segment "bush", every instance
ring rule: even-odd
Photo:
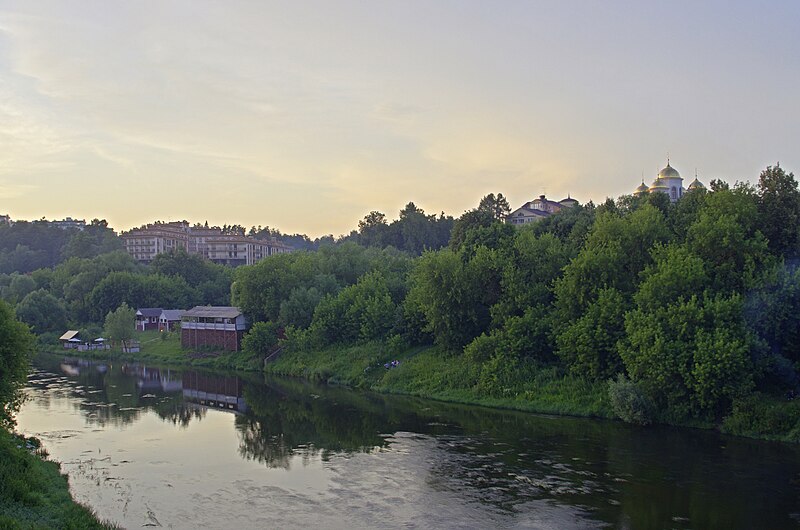
[[[647,397],[637,384],[629,379],[623,374],[619,374],[616,380],[611,379],[608,384],[609,396],[613,412],[621,419],[626,422],[638,425],[647,425],[652,423],[653,409],[654,409],[652,401]]]
[[[751,436],[789,441],[800,442],[800,399],[780,399],[759,393],[754,393],[745,397],[734,400],[732,411],[722,422],[722,431],[729,434]]]

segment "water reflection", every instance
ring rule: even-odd
[[[305,381],[161,368],[139,363],[91,362],[78,359],[40,358],[27,393],[42,406],[55,399],[70,399],[90,426],[124,427],[135,423],[151,412],[163,421],[184,429],[205,421],[210,410],[226,411],[232,419],[240,457],[261,468],[302,474],[305,468],[326,469],[329,484],[325,494],[355,514],[365,514],[355,526],[373,526],[369,506],[379,506],[389,522],[454,527],[457,521],[482,521],[480,525],[555,528],[608,526],[622,528],[800,528],[800,455],[796,447],[723,437],[711,432],[662,428],[638,429],[612,422],[550,417],[441,403],[413,398],[355,392],[342,388],[320,386]],[[243,495],[258,490],[258,482],[239,481],[236,487],[246,488]]]

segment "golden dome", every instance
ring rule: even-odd
[[[669,161],[666,166],[658,173],[658,178],[681,178],[679,172],[669,165]]]
[[[695,178],[693,182],[688,186],[687,190],[691,191],[694,190],[702,189],[706,189],[704,185],[696,178]]]
[[[665,191],[670,188],[661,180],[661,176],[660,172],[658,177],[657,177],[649,188],[649,191]]]

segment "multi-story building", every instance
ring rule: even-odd
[[[134,229],[120,234],[124,242],[126,251],[137,261],[144,263],[150,263],[158,254],[179,249],[188,250],[188,223],[172,222],[170,223],[157,223]]]
[[[191,227],[187,222],[171,222],[150,224],[121,234],[127,251],[135,260],[144,263],[150,263],[158,254],[178,249],[182,249],[191,254],[195,254],[216,263],[235,266],[242,265],[251,265],[270,255],[291,252],[292,248],[275,239],[258,239],[238,234],[228,234],[218,227]]]

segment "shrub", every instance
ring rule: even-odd
[[[625,422],[640,425],[647,425],[652,423],[653,410],[653,406],[652,402],[639,387],[636,383],[627,378],[624,374],[619,374],[616,380],[612,379],[609,380],[609,396],[612,408],[615,414]]]

